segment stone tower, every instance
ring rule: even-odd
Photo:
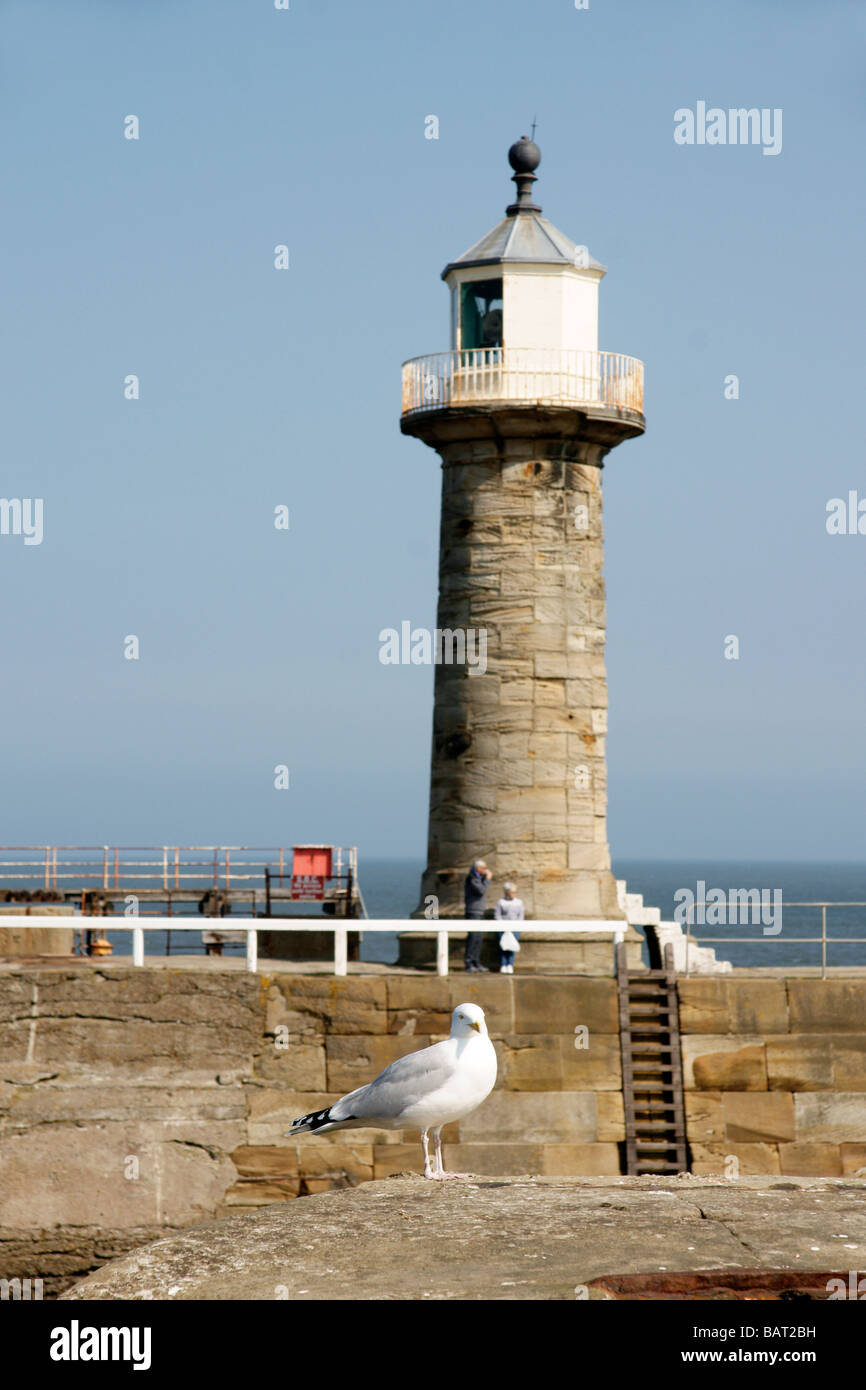
[[[428,855],[419,908],[435,896],[440,917],[463,917],[463,880],[474,857],[484,857],[493,873],[492,900],[511,877],[533,919],[621,919],[607,844],[605,738],[607,722],[601,473],[605,457],[616,444],[643,432],[643,366],[633,358],[598,351],[598,290],[605,268],[543,217],[532,196],[541,152],[524,136],[508,151],[518,195],[501,222],[442,273],[451,295],[451,350],[404,364],[401,430],[438,450],[443,467],[436,660]]]

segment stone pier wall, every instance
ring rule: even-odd
[[[771,978],[741,977],[679,979],[679,989],[687,1130],[694,1173],[751,1174],[769,1173],[810,1176],[844,1176],[866,1168],[866,979]]]
[[[392,972],[342,979],[275,968],[256,977],[228,969],[110,967],[0,970],[0,1278],[41,1276],[50,1295],[118,1253],[210,1217],[422,1167],[420,1145],[392,1131],[354,1130],[291,1141],[283,1136],[291,1120],[370,1080],[391,1060],[447,1035],[453,1005],[471,999],[484,1006],[501,1065],[496,1090],[478,1111],[445,1131],[448,1166],[483,1174],[616,1175],[624,1137],[616,988],[611,978],[573,976],[433,977]],[[741,1173],[847,1174],[866,1166],[866,979],[726,979],[680,980],[688,1130],[696,1172],[725,1172],[733,1155]]]

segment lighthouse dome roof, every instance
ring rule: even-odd
[[[587,247],[576,244],[542,215],[542,209],[533,199],[532,187],[537,181],[535,170],[541,162],[541,152],[533,138],[524,135],[509,148],[508,155],[509,164],[514,171],[512,179],[517,188],[517,198],[506,207],[506,216],[490,231],[461,256],[447,265],[442,273],[443,280],[453,271],[470,268],[506,264],[542,264],[605,273],[606,268],[589,254]]]
[[[495,227],[459,257],[447,265],[442,273],[444,279],[453,270],[499,263],[531,263],[550,264],[598,270],[604,273],[606,268],[590,255],[586,247],[578,245],[538,212],[522,211],[517,214],[506,215]]]

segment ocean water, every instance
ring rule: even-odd
[[[613,861],[614,876],[626,880],[628,891],[642,894],[645,905],[662,909],[662,920],[673,920],[677,893],[686,888],[697,896],[702,882],[708,890],[766,890],[772,903],[775,890],[782,892],[781,931],[775,935],[765,934],[761,923],[695,926],[692,937],[699,943],[712,944],[719,959],[728,959],[735,967],[821,965],[821,946],[801,939],[821,934],[821,909],[785,906],[795,902],[866,903],[866,863],[809,863],[761,861],[653,861],[621,859]],[[371,859],[359,862],[359,881],[370,918],[406,920],[418,901],[423,863],[419,860]],[[830,966],[866,965],[866,907],[838,907],[827,912],[828,962]],[[398,950],[397,935],[376,933],[362,941],[362,960],[394,963]],[[172,953],[203,953],[200,916],[195,915],[195,930],[172,930]],[[107,929],[117,955],[131,954],[131,936]],[[166,946],[164,933],[148,934],[147,951],[164,955]],[[225,954],[243,954],[244,946],[225,944]],[[833,943],[840,937],[855,937],[855,944]],[[711,936],[724,938],[722,942],[708,943]],[[229,930],[231,917],[222,920]]]

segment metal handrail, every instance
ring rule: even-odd
[[[442,926],[440,919],[413,922],[402,919],[389,919],[307,922],[284,919],[237,918],[226,924],[226,930],[246,933],[246,965],[249,972],[258,973],[258,931],[316,933],[331,931],[334,935],[334,975],[345,976],[348,972],[348,935],[349,931],[376,932],[394,934],[435,932],[437,937],[437,975],[448,976],[448,942],[450,935],[476,932],[501,934],[505,928],[502,922],[454,920],[454,926]],[[25,919],[27,929],[82,930],[80,923],[98,921],[103,929],[133,932],[133,966],[144,967],[144,938],[146,932],[161,930],[168,924],[175,930],[197,930],[196,926],[179,927],[179,917],[149,918],[146,924],[135,918],[108,922],[105,918],[64,917],[33,915]],[[629,924],[624,921],[583,920],[578,922],[546,921],[521,922],[516,924],[521,933],[570,934],[610,934],[615,953],[617,943],[623,941]],[[98,957],[95,963],[105,966],[105,957]]]
[[[21,884],[34,884],[47,891],[74,890],[83,883],[116,890],[125,884],[153,882],[167,890],[184,886],[197,887],[207,881],[207,886],[227,889],[236,884],[261,880],[264,887],[264,870],[269,867],[284,876],[289,877],[294,847],[279,846],[273,847],[237,845],[146,845],[142,846],[80,845],[2,845],[0,849],[0,871],[11,870],[10,878]],[[329,881],[339,882],[358,878],[356,847],[334,846],[335,863]],[[232,861],[232,855],[239,854],[265,857]],[[157,858],[130,858],[131,855],[157,855]],[[207,854],[207,858],[190,858],[185,856]]]
[[[550,349],[499,347],[455,350],[412,359],[402,365],[402,414],[501,401],[532,403],[554,406],[595,406],[643,412],[644,366],[640,360],[620,354],[580,349]]]
[[[857,907],[866,908],[866,902],[823,901],[807,902],[786,902],[782,901],[781,908],[808,907],[820,907],[822,911],[821,935],[817,937],[782,937],[781,932],[774,935],[712,937],[704,936],[694,938],[696,945],[707,943],[720,944],[761,943],[798,942],[821,945],[821,979],[827,979],[827,952],[828,942],[835,944],[857,944],[866,945],[866,934],[856,938],[827,937],[827,909],[831,907]],[[687,911],[686,934],[686,976],[690,974],[691,915],[697,908],[718,905],[704,901],[692,905]]]

